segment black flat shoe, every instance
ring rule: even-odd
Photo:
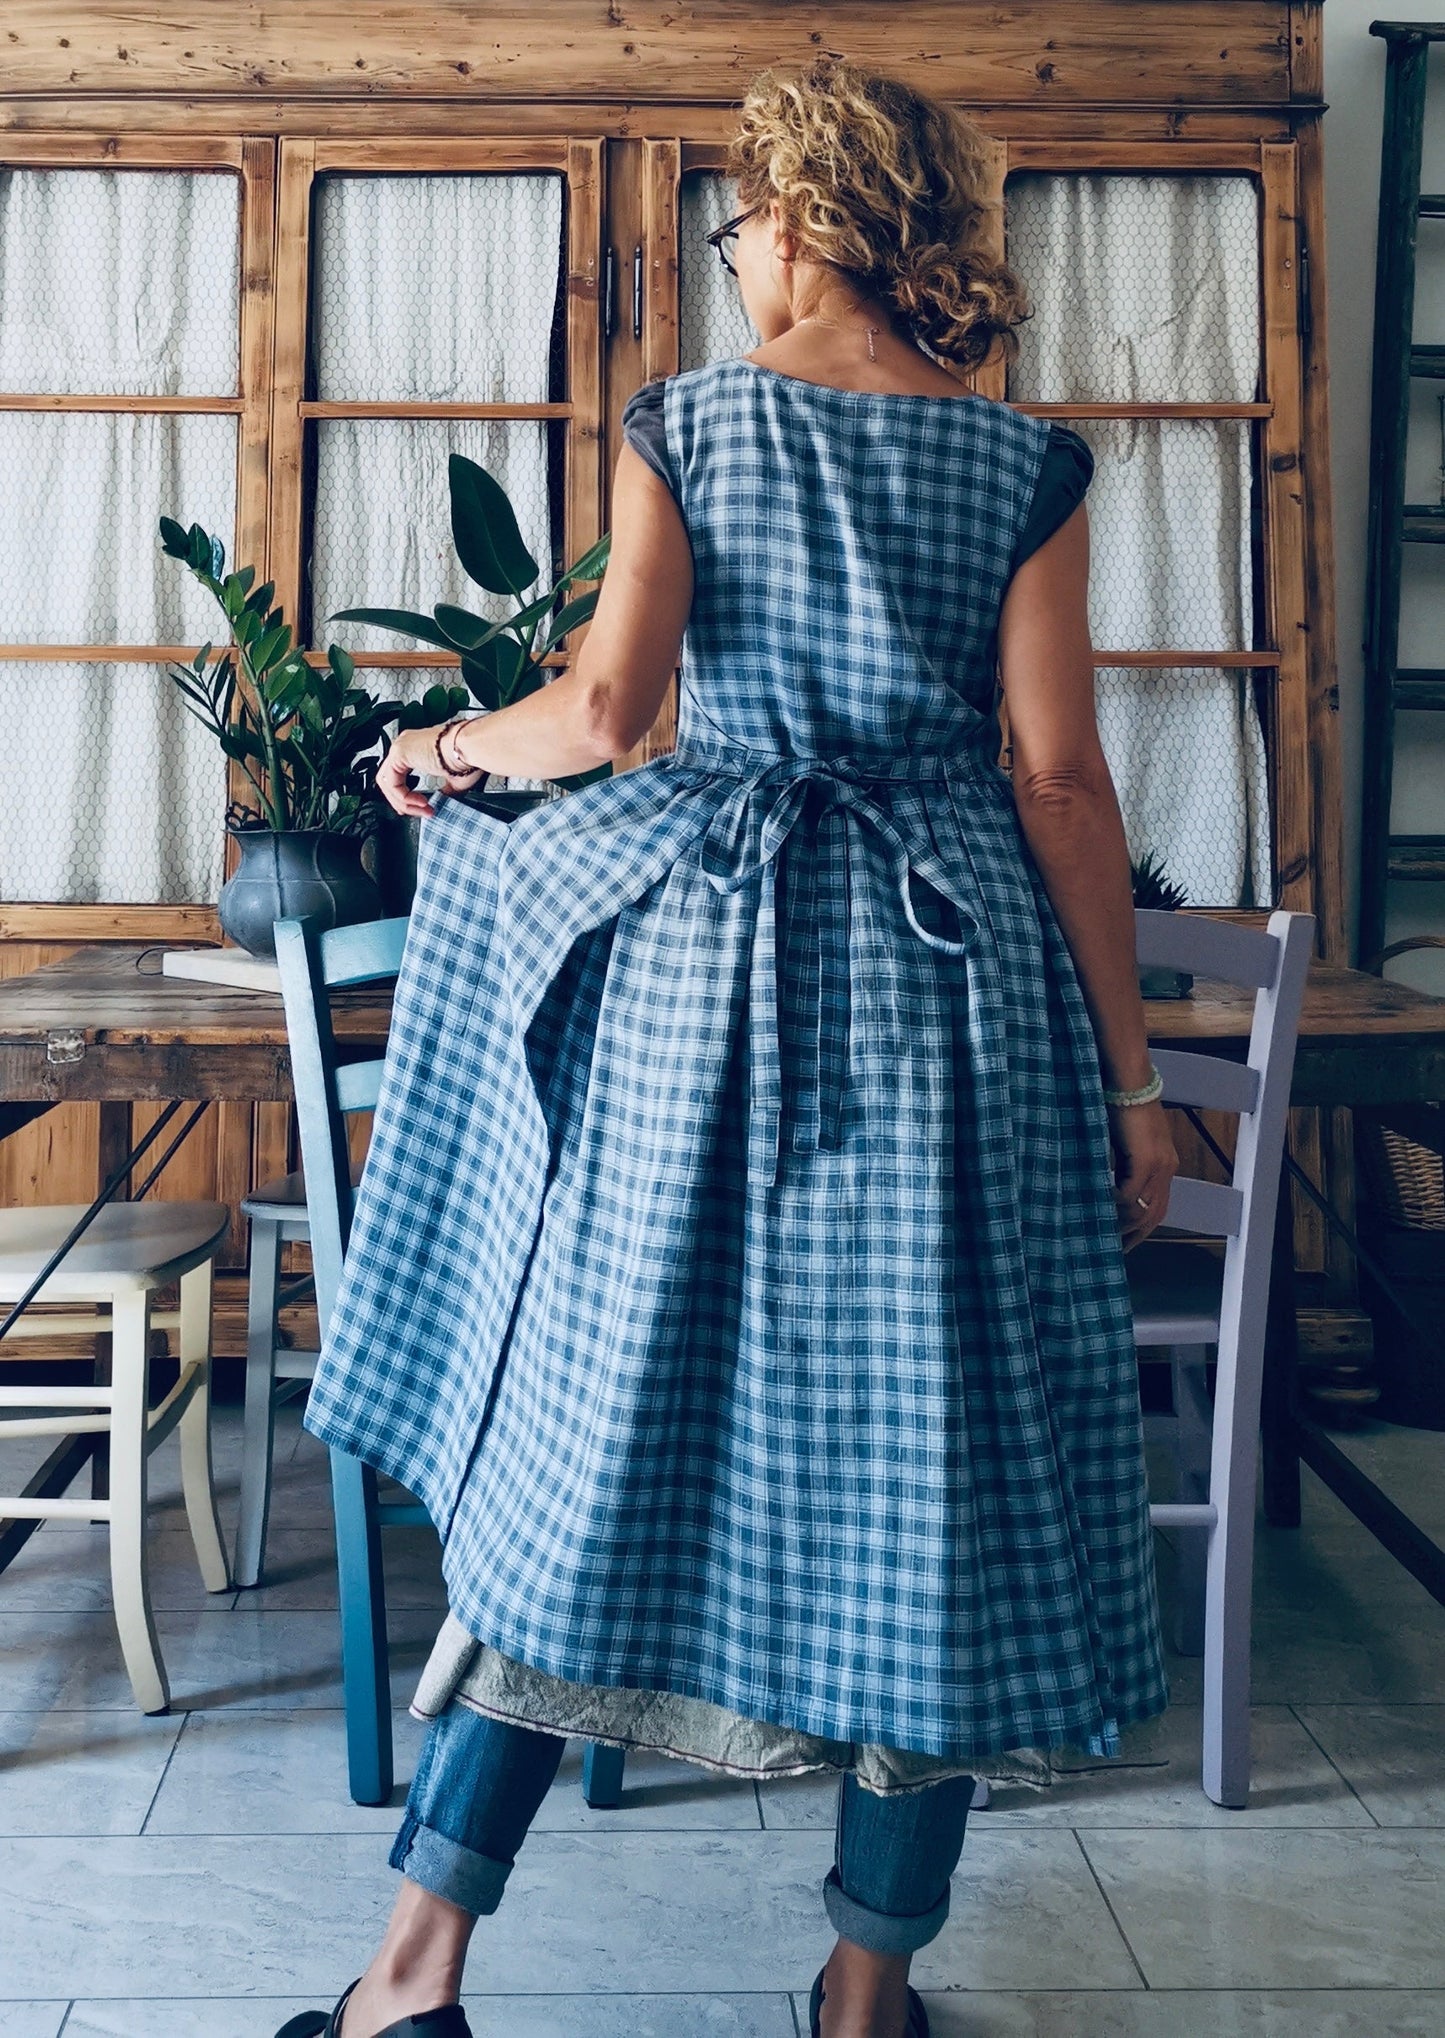
[[[930,2026],[923,2000],[910,1985],[907,1989],[908,2017],[904,2038],[930,2038]],[[824,1970],[820,1970],[813,1984],[809,2004],[810,2038],[821,2038],[820,2016],[824,1992],[823,1986]],[[287,2034],[278,2034],[278,2038],[287,2038]]]
[[[386,2027],[373,2038],[473,2038],[465,2013],[457,2004],[402,2018]],[[289,2020],[276,2034],[276,2038],[351,2038],[351,2034],[339,2032],[344,2007],[360,1981],[359,1976],[344,1992],[330,2012],[308,2010]]]

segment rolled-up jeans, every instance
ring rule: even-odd
[[[389,1861],[410,1880],[473,1916],[496,1911],[523,1840],[556,1774],[565,1743],[563,1737],[488,1717],[454,1699],[430,1724]],[[880,1955],[907,1955],[937,1936],[948,1914],[951,1874],[960,1856],[974,1779],[958,1776],[914,1790],[886,1795],[868,1791],[847,1771],[839,1779],[834,1862],[822,1885],[827,1916],[842,1937]]]

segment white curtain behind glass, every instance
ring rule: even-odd
[[[0,386],[9,392],[168,395],[234,394],[237,386],[239,186],[234,174],[63,169],[0,171],[0,274],[3,278],[4,317],[0,324]]]
[[[186,568],[161,553],[157,525],[161,513],[220,535],[230,553],[234,520],[237,421],[234,417],[0,412],[0,515],[5,527],[0,552],[0,641],[9,644],[198,644],[224,636],[224,617]]]
[[[233,396],[238,374],[239,187],[233,174],[62,169],[0,171],[0,387],[11,393]],[[212,901],[221,883],[226,773],[218,747],[189,715],[161,669],[152,665],[0,661],[0,708],[8,738],[0,754],[0,899],[51,902]],[[182,568],[159,553],[159,515],[203,523],[230,544],[235,514],[235,418],[11,413],[0,415],[0,640],[9,643],[198,643],[215,634],[216,614]]]
[[[0,661],[0,725],[7,733],[0,765],[0,870],[5,900],[85,903],[214,902],[221,881],[226,797],[224,761],[214,740],[188,716],[181,730],[179,695],[163,667],[145,663],[80,663]]]
[[[1024,327],[1009,396],[1017,401],[1254,401],[1259,368],[1257,197],[1251,180],[1224,176],[1026,175],[1008,185],[1008,253],[1034,298],[1035,316]],[[1100,648],[1226,650],[1251,647],[1254,603],[1250,532],[1251,460],[1248,428],[1230,421],[1077,422],[1098,463],[1089,499],[1093,552],[1090,629]],[[1269,903],[1272,888],[1266,756],[1249,673],[1194,667],[1171,673],[1112,667],[1097,674],[1098,720],[1134,856],[1153,849],[1194,904],[1231,906]]]
[[[739,209],[734,182],[715,173],[695,173],[682,180],[679,213],[680,246],[679,265],[680,368],[684,371],[745,353],[759,344],[760,336],[744,309],[737,279],[726,272],[718,256],[706,243],[705,235],[736,215]]]
[[[317,398],[336,401],[547,402],[551,337],[557,302],[563,191],[560,176],[531,174],[326,178],[317,194],[314,343]],[[544,422],[328,420],[318,429],[316,502],[311,561],[314,639],[370,650],[403,648],[407,639],[325,620],[338,609],[366,605],[426,610],[445,600],[497,618],[514,606],[473,586],[457,564],[450,528],[447,458],[455,450],[485,467],[508,491],[529,549],[547,576],[553,555]]]

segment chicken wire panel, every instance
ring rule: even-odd
[[[317,424],[315,505],[310,566],[312,642],[334,641],[352,650],[396,650],[419,642],[368,626],[327,621],[338,610],[363,606],[399,608],[426,613],[443,601],[497,621],[514,612],[518,604],[505,595],[489,594],[468,579],[458,560],[451,528],[448,462],[454,452],[484,468],[507,490],[524,540],[541,572],[530,593],[542,593],[556,568],[549,483],[548,426],[544,421],[482,419],[436,421],[325,420]]]
[[[1237,908],[1274,906],[1268,770],[1251,671],[1190,667],[1155,669],[1103,667],[1095,675],[1096,713],[1101,740],[1119,800],[1131,857],[1137,862],[1149,851],[1162,861],[1167,875],[1184,888],[1190,905]]]
[[[1095,472],[1086,497],[1091,545],[1090,626],[1094,644],[1108,649],[1218,651],[1254,648],[1252,519],[1253,460],[1250,425],[1229,420],[1072,420],[1095,457]]]
[[[183,564],[162,554],[157,523],[164,514],[187,526],[196,521],[231,547],[235,520],[237,420],[234,416],[0,412],[0,642],[15,644],[199,644],[224,632],[220,611]]]
[[[0,720],[8,735],[0,754],[0,899],[6,902],[145,904],[213,903],[222,881],[227,768],[217,741],[187,709],[166,668],[155,664],[0,661]]]
[[[238,389],[240,186],[235,173],[61,168],[0,170],[0,389],[19,394],[234,395]]]
[[[554,325],[561,311],[560,269],[563,223],[563,179],[556,173],[358,177],[331,175],[319,180],[316,198],[312,342],[318,399],[344,402],[382,400],[542,403],[551,399],[549,366]]]
[[[431,687],[438,686],[456,687],[464,684],[459,667],[385,667],[357,665],[354,681],[378,699],[408,703],[419,701]]]
[[[728,273],[704,236],[737,214],[739,208],[734,181],[714,172],[694,172],[681,180],[679,215],[679,291],[680,369],[685,371],[748,352],[760,343],[760,335],[744,309],[737,278]]]
[[[1249,402],[1257,398],[1261,363],[1258,197],[1254,180],[1243,175],[1019,174],[1005,185],[1007,258],[1028,287],[1035,313],[1020,329],[1020,356],[1010,371],[1008,393],[1013,401]]]

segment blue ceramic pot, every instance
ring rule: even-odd
[[[315,916],[324,929],[379,919],[383,910],[380,890],[361,864],[363,838],[318,830],[278,832],[264,829],[230,829],[242,858],[236,873],[222,885],[218,900],[218,917],[224,933],[255,956],[274,956],[274,922],[279,918]]]

